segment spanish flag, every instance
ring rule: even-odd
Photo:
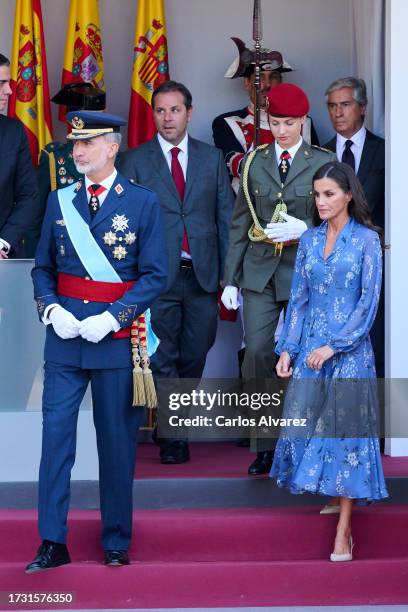
[[[161,83],[169,79],[167,40],[165,22],[164,0],[138,0],[138,11],[136,21],[131,90],[128,129],[128,144],[129,148],[135,147],[149,139],[156,133],[151,106],[151,99],[154,89]]]
[[[52,124],[45,48],[41,7],[41,0],[16,0],[11,70],[11,83],[12,93],[9,100],[8,109],[8,115],[20,119],[24,125],[29,141],[32,159],[34,166],[38,164],[39,153],[46,144],[52,141]]]
[[[62,86],[68,83],[77,82],[77,83],[86,82],[101,89],[105,90],[104,75],[104,70],[101,33],[99,15],[98,0],[71,0],[69,10],[62,78]],[[66,108],[60,106],[59,113],[59,120],[65,121]]]

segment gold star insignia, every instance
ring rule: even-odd
[[[106,232],[103,237],[104,242],[109,246],[115,245],[117,238],[116,234],[110,231],[111,232]]]
[[[126,248],[121,246],[120,246],[113,248],[113,254],[116,259],[120,260],[125,258],[127,254]]]
[[[126,244],[130,245],[134,243],[136,239],[136,234],[133,232],[129,232],[125,234],[125,240]]]

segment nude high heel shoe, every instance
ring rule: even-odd
[[[340,513],[340,505],[328,504],[327,504],[320,510],[320,514],[323,515],[325,514]]]
[[[349,540],[350,546],[350,551],[349,553],[337,554],[333,552],[330,556],[330,561],[335,562],[340,562],[349,561],[353,560],[353,549],[355,544],[351,535]]]

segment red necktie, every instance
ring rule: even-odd
[[[183,171],[180,163],[178,159],[178,155],[181,150],[177,147],[173,147],[171,150],[172,159],[171,162],[171,173],[177,190],[180,198],[181,202],[183,202],[185,189],[185,181]],[[182,243],[182,250],[190,254],[190,249],[188,241],[188,238],[185,226],[184,225],[184,229]]]

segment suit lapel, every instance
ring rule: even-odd
[[[113,214],[119,205],[120,204],[120,200],[123,196],[125,192],[124,179],[118,174],[109,192],[95,216],[91,221],[90,226],[91,230],[103,221],[109,216]]]
[[[371,165],[373,158],[375,154],[376,147],[376,143],[371,139],[371,133],[367,130],[361,158],[357,175],[361,183],[364,183]]]
[[[88,200],[86,192],[85,181],[83,181],[81,187],[73,199],[72,202],[74,206],[84,220],[89,226],[91,223],[91,217],[89,209]]]
[[[261,152],[261,157],[262,155],[264,169],[267,171],[281,189],[282,184],[279,172],[278,164],[277,162],[275,148],[273,144]]]
[[[151,153],[152,163],[159,175],[162,181],[166,186],[170,192],[173,197],[177,199],[181,206],[181,201],[169,168],[168,165],[156,136],[151,142],[151,147],[150,151]]]
[[[188,139],[188,159],[186,179],[185,193],[184,198],[184,202],[186,202],[188,197],[195,182],[199,168],[200,163],[200,159],[198,149],[199,148],[195,140],[190,137]]]

